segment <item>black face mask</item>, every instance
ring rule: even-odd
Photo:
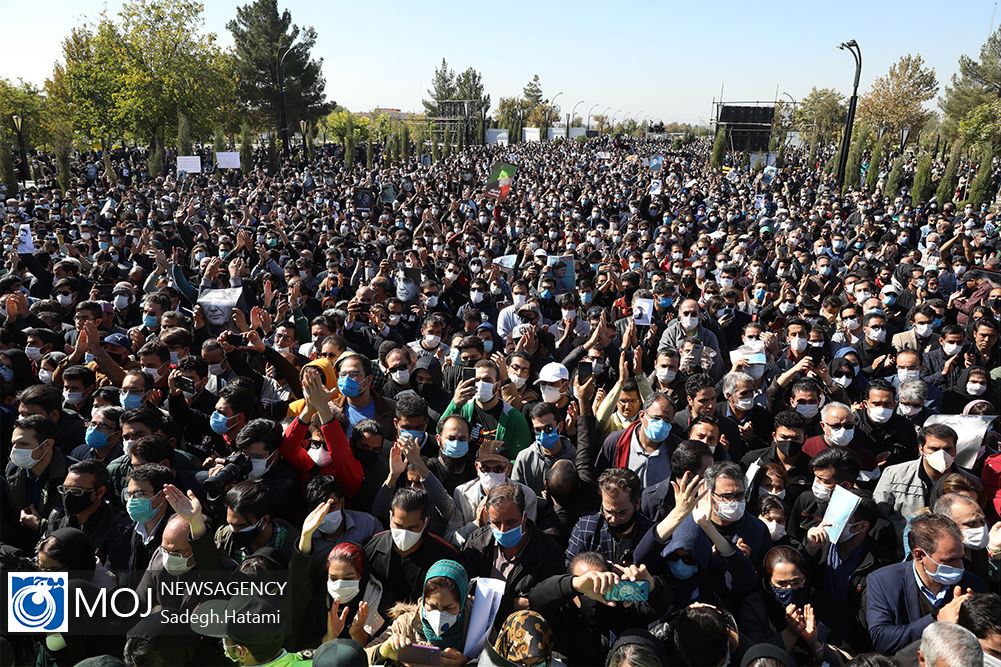
[[[363,467],[365,469],[369,468],[375,462],[379,455],[379,452],[363,449],[356,449],[358,448],[352,450],[355,457]]]
[[[413,384],[414,391],[421,396],[427,396],[432,393],[432,389],[433,383],[423,382],[417,382]]]
[[[79,496],[68,493],[62,496],[63,504],[65,510],[68,515],[75,516],[89,508],[93,502],[92,493]]]
[[[237,548],[245,549],[249,547],[259,535],[261,531],[259,525],[255,525],[253,529],[245,532],[232,532],[232,542]]]
[[[803,443],[795,441],[784,440],[780,441],[776,441],[775,443],[779,451],[786,457],[794,457],[800,454],[803,447]]]
[[[611,533],[615,536],[620,536],[624,534],[628,531],[635,525],[637,518],[638,508],[627,523],[614,526],[606,520],[606,524],[609,531]]]

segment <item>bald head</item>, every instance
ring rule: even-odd
[[[189,541],[190,537],[190,527],[188,522],[180,515],[174,514],[169,518],[165,527],[161,543],[161,548],[168,553],[174,553],[180,555],[190,556],[193,553]]]

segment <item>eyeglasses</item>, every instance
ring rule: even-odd
[[[89,428],[94,428],[101,431],[105,433],[112,433],[116,431],[116,427],[102,422],[95,421],[91,421],[86,424]]]
[[[153,498],[160,492],[146,492],[141,490],[135,491],[131,491],[125,490],[122,494],[124,500]]]
[[[688,565],[697,565],[697,561],[693,555],[689,554],[681,555],[675,552],[667,555],[665,559],[670,562],[675,562],[680,561]]]
[[[325,447],[326,444],[324,439],[310,439],[309,444],[309,449],[319,449]]]
[[[714,491],[713,494],[715,496],[719,499],[726,502],[740,502],[744,500],[746,495],[743,491],[739,492],[735,492],[726,494],[719,494]]]
[[[824,422],[828,427],[832,429],[850,429],[854,428],[854,422],[845,422],[833,424]]]
[[[534,432],[538,434],[540,433],[551,434],[556,430],[556,426],[552,425],[547,425],[540,427],[534,427]]]
[[[64,485],[59,485],[57,488],[58,492],[62,495],[83,496],[91,493],[96,489],[92,488],[72,487]]]

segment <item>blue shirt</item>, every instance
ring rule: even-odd
[[[914,577],[919,589],[931,603],[934,607],[938,608],[944,600],[948,593],[950,588],[949,586],[943,586],[942,590],[937,595],[925,586],[919,575],[917,570],[918,564],[915,562],[912,570]]]
[[[349,425],[345,435],[350,438],[353,431],[353,426],[364,419],[373,419],[375,415],[374,399],[366,406],[359,408],[353,405],[349,402],[346,402]]]

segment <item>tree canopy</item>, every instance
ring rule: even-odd
[[[892,134],[898,132],[903,127],[909,127],[913,137],[935,113],[924,108],[925,103],[933,99],[939,89],[934,69],[926,66],[921,55],[906,54],[891,66],[887,74],[877,78],[868,92],[859,99],[858,120],[874,128],[883,127]]]

